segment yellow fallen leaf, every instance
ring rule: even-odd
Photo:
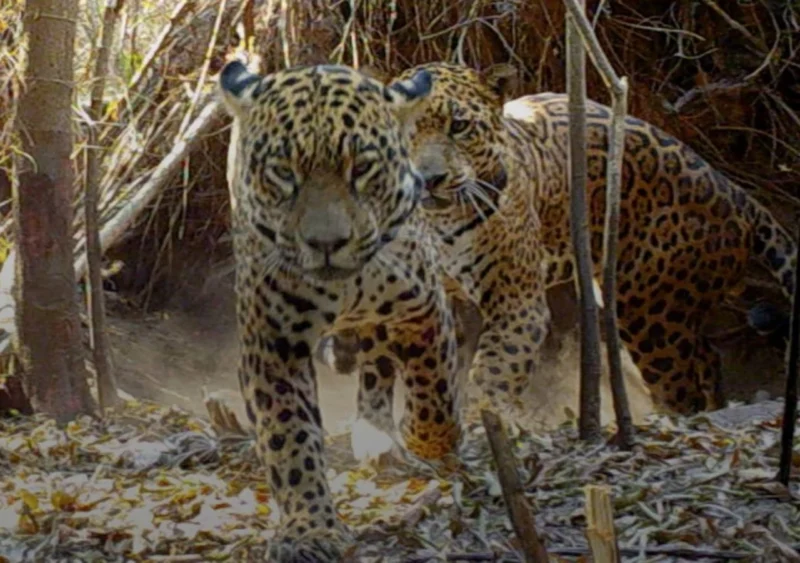
[[[171,502],[174,504],[184,504],[195,499],[198,493],[197,489],[191,488],[193,489],[182,490],[175,494],[171,498]]]
[[[20,514],[18,521],[18,528],[22,533],[29,534],[35,534],[39,532],[39,527],[35,519],[28,514]]]
[[[20,498],[28,509],[32,511],[36,511],[39,507],[39,503],[38,499],[35,495],[24,489],[21,489],[19,492]]]
[[[76,505],[76,497],[73,495],[56,489],[51,495],[51,502],[54,508],[61,511],[75,511]]]

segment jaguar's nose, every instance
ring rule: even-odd
[[[327,255],[330,255],[345,247],[350,240],[350,237],[336,237],[326,238],[313,237],[305,239],[306,244],[311,248]]]

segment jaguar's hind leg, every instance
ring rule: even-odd
[[[434,460],[456,451],[460,438],[460,410],[464,389],[458,370],[459,354],[455,323],[451,313],[449,309],[436,318],[421,318],[393,327],[392,334],[394,342],[393,347],[402,363],[402,375],[405,386],[405,406],[400,425],[400,432],[406,447],[411,453],[424,459]]]
[[[470,371],[471,379],[479,386],[490,403],[501,412],[509,413],[512,408],[521,414],[527,411],[522,397],[530,385],[532,377],[541,360],[541,347],[548,333],[550,324],[550,311],[543,292],[536,295],[518,309],[496,314],[486,320],[482,330]]]
[[[675,308],[654,313],[653,308],[659,309],[660,302],[656,301],[648,310],[631,311],[620,319],[620,334],[651,393],[654,404],[658,409],[685,414],[689,414],[721,407],[720,378],[720,356],[699,332],[700,322],[703,313],[697,309],[688,313],[685,309]]]

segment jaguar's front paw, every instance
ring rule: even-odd
[[[343,526],[339,525],[332,528],[310,528],[303,526],[294,527],[291,532],[287,531],[272,540],[269,547],[269,561],[276,563],[337,563],[348,560],[348,557],[355,547],[350,532]]]

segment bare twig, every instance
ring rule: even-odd
[[[627,114],[627,99],[628,87],[627,80],[618,76],[603,50],[578,0],[565,0],[567,9],[595,66],[612,94],[612,123],[609,131],[606,185],[606,207],[603,242],[603,281],[602,294],[604,306],[604,322],[606,333],[607,355],[618,430],[618,444],[625,449],[630,449],[633,443],[633,427],[623,375],[617,317],[616,286],[617,254],[623,157],[625,146],[625,121]]]
[[[254,51],[255,27],[254,0],[245,0],[243,5],[242,26],[242,30],[243,48],[248,51]]]
[[[734,90],[739,90],[750,86],[747,82],[739,81],[722,80],[720,81],[699,86],[692,88],[683,94],[670,105],[673,112],[680,113],[684,107],[697,98],[709,94],[722,91],[727,92]]]
[[[207,46],[206,52],[199,78],[188,109],[185,113],[181,124],[178,131],[178,137],[182,136],[191,122],[192,117],[203,92],[209,68],[217,42],[217,38],[227,3],[226,0],[221,0],[219,4],[217,15],[209,42]]]
[[[195,0],[182,0],[173,10],[167,23],[143,59],[142,63],[130,81],[128,88],[130,90],[135,90],[158,56],[162,51],[166,45],[166,41],[176,27],[189,11],[195,7]]]
[[[599,314],[593,286],[593,269],[588,228],[588,214],[586,200],[587,178],[587,160],[585,51],[577,27],[577,19],[571,12],[566,19],[569,124],[570,196],[570,219],[572,240],[577,268],[578,297],[581,305],[580,327],[581,339],[579,432],[581,439],[595,441],[600,440],[600,380],[601,376]],[[584,12],[581,0],[579,10]]]
[[[620,559],[614,527],[613,508],[608,487],[602,486],[589,485],[585,487],[586,503],[586,514],[587,524],[586,535],[590,545],[593,559],[595,563],[619,563]]]
[[[621,344],[618,331],[616,290],[617,256],[622,175],[625,134],[625,120],[627,113],[627,80],[623,77],[619,82],[620,91],[613,89],[612,122],[608,138],[609,149],[607,162],[606,209],[603,241],[604,245],[603,261],[603,299],[605,306],[604,315],[608,361],[614,406],[618,429],[618,444],[624,449],[630,449],[633,444],[633,425],[624,380],[620,350]]]
[[[750,33],[745,27],[734,19],[718,5],[716,1],[712,0],[702,0],[705,5],[715,12],[721,17],[734,29],[740,33],[758,49],[762,51],[766,51],[769,49],[764,42]]]
[[[798,361],[800,357],[800,260],[797,260],[795,266],[795,276],[788,351],[787,368],[787,376],[785,393],[781,440],[781,452],[777,480],[788,487],[791,473],[793,453],[793,446],[797,414],[798,390]],[[800,222],[798,222],[797,237],[800,241]]]
[[[497,466],[498,478],[502,489],[508,515],[521,546],[526,563],[547,563],[549,559],[546,551],[538,535],[533,515],[520,480],[515,459],[502,425],[501,419],[491,411],[482,409],[481,413],[483,425]]]
[[[191,9],[195,8],[195,0],[182,0],[174,9],[169,20],[145,56],[141,64],[128,84],[128,91],[131,92],[136,89],[146,74],[151,68],[156,59],[166,46],[167,40],[175,28]],[[104,120],[108,120],[112,111],[120,112],[125,106],[126,97],[122,97],[114,104],[110,104],[104,116]],[[106,134],[110,133],[112,129],[108,128],[101,137],[101,141],[106,138]]]
[[[90,322],[90,340],[97,384],[99,406],[102,414],[108,408],[114,408],[120,403],[105,323],[105,299],[102,280],[102,253],[99,234],[98,207],[98,193],[101,176],[102,152],[96,145],[98,121],[102,118],[105,81],[108,71],[111,47],[118,15],[123,6],[123,0],[107,0],[100,37],[91,96],[90,114],[92,121],[89,126],[90,147],[87,151],[86,176],[86,184],[84,200],[87,267],[88,303]]]

